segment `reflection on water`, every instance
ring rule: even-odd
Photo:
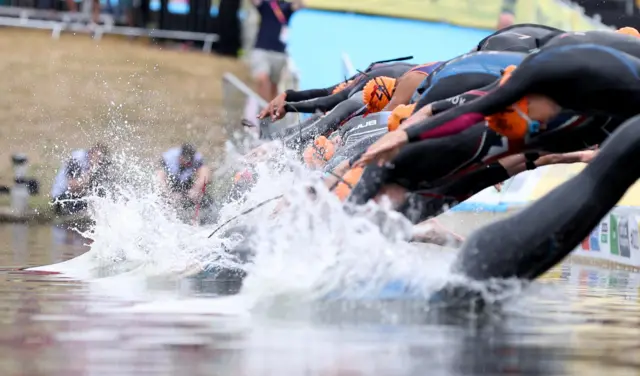
[[[522,298],[508,305],[501,314],[475,319],[449,317],[435,321],[426,316],[421,302],[318,303],[302,308],[307,315],[292,315],[288,312],[270,312],[269,316],[232,316],[215,307],[223,301],[230,304],[235,297],[214,298],[221,286],[206,274],[182,280],[179,288],[159,283],[152,288],[167,290],[168,300],[157,302],[149,309],[130,309],[135,303],[95,295],[82,283],[41,273],[18,271],[17,267],[49,264],[77,256],[88,249],[86,240],[73,231],[52,227],[28,227],[24,225],[0,226],[1,253],[0,298],[0,367],[3,375],[148,375],[380,375],[548,375],[563,374],[600,375],[637,374],[640,363],[640,310],[638,306],[639,275],[631,272],[565,264],[550,273],[546,281],[532,286]]]

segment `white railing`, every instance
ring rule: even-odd
[[[91,16],[85,13],[56,12],[52,11],[0,6],[0,26],[49,30],[52,30],[52,38],[57,39],[65,31],[77,33],[92,34],[95,40],[99,40],[105,35],[117,35],[195,41],[203,41],[203,52],[212,52],[212,45],[219,40],[219,36],[215,34],[179,31],[114,26],[113,18],[109,15],[101,15],[100,21],[105,25],[97,25],[89,29],[88,25],[91,21]]]

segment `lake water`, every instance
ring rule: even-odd
[[[133,298],[123,290],[141,288],[139,278],[130,284],[121,284],[122,298],[117,293],[103,294],[90,283],[39,272],[20,271],[15,268],[50,264],[78,256],[89,249],[88,241],[72,231],[48,226],[1,225],[0,263],[3,267],[0,278],[0,366],[3,375],[423,375],[637,375],[640,371],[640,311],[638,303],[640,276],[634,273],[566,263],[550,273],[546,279],[530,288],[518,299],[508,304],[501,313],[483,317],[449,317],[432,320],[425,316],[421,302],[407,300],[391,302],[371,301],[357,304],[353,302],[313,303],[293,309],[285,303],[247,314],[237,296],[218,296],[220,283],[204,274],[194,277],[145,279],[144,290],[154,292],[145,299]]]

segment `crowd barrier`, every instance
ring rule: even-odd
[[[244,12],[240,7],[240,0],[194,1],[190,2],[170,0],[154,1],[142,0],[140,6],[134,8],[135,24],[145,27],[119,26],[127,10],[118,0],[100,0],[102,11],[98,25],[87,26],[92,23],[91,10],[94,3],[90,0],[75,1],[82,4],[80,12],[63,12],[65,1],[59,0],[12,0],[0,4],[0,26],[51,30],[53,38],[58,38],[62,32],[67,31],[92,35],[95,39],[99,39],[104,35],[116,35],[200,42],[205,52],[211,52],[214,48],[222,54],[237,55],[240,49],[240,25]]]
[[[517,23],[538,23],[556,27],[566,30],[578,30],[602,29],[609,28],[598,21],[586,16],[582,8],[573,4],[568,4],[558,0],[445,0],[431,1],[397,0],[392,1],[386,0],[307,0],[306,4],[311,8],[323,10],[348,12],[441,22],[470,27],[488,29],[492,29],[496,27],[499,15],[504,11],[512,12],[515,16]]]

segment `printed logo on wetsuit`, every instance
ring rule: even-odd
[[[465,103],[466,101],[467,100],[459,95],[452,98],[447,99],[447,101],[455,105],[461,104],[459,105],[461,105]]]
[[[346,131],[345,133],[353,132],[358,130],[364,128],[378,124],[376,120],[370,120],[365,123],[361,123],[358,125]]]
[[[518,36],[518,39],[528,39],[532,37],[530,36],[514,32],[511,32],[511,34]]]

